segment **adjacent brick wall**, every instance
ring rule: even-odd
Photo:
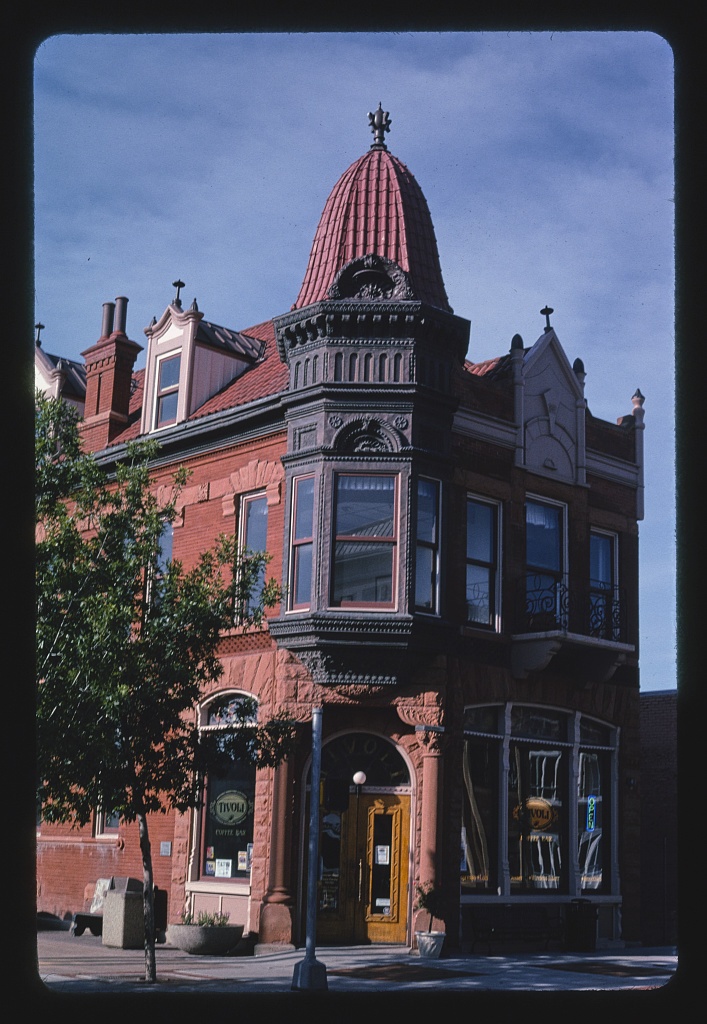
[[[641,726],[641,818],[642,840],[641,866],[642,872],[641,899],[642,940],[645,945],[675,944],[677,939],[678,830],[677,747],[677,690],[645,692],[640,698]]]

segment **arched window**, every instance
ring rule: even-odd
[[[221,773],[211,773],[205,782],[200,835],[199,877],[217,880],[249,879],[252,855],[254,827],[255,767],[247,762],[232,761]],[[242,708],[244,702],[252,700],[246,694],[233,692],[218,695],[201,707],[200,730],[224,732],[237,728],[248,728],[243,719]],[[256,720],[253,713],[249,719]]]

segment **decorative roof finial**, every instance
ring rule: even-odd
[[[39,322],[34,325],[37,332],[35,342],[36,346],[41,347],[40,334],[41,330],[46,326]]]
[[[387,149],[384,139],[385,133],[389,131],[391,122],[388,112],[384,112],[379,101],[379,106],[375,113],[368,112],[369,123],[374,135],[374,142],[371,148],[380,148]]]
[[[185,283],[179,279],[171,283],[177,290],[177,292],[174,300],[174,304],[181,307],[180,291],[185,285]]]
[[[551,328],[550,319],[550,315],[555,311],[548,306],[545,307],[539,312],[546,317],[546,323],[545,332],[549,331]]]

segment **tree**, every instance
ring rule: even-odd
[[[138,823],[144,878],[145,980],[156,981],[153,875],[147,815],[198,807],[204,773],[222,770],[232,757],[244,758],[259,766],[274,766],[287,756],[293,741],[293,725],[283,716],[259,724],[254,703],[244,698],[236,727],[220,735],[200,735],[193,711],[205,685],[218,679],[223,669],[216,653],[222,632],[236,626],[247,629],[261,626],[264,612],[282,597],[276,580],[262,581],[267,554],[239,550],[235,539],[224,535],[187,572],[179,561],[169,559],[163,540],[173,521],[187,475],[182,468],[174,474],[168,500],[159,501],[152,486],[150,466],[159,448],[154,442],[133,442],[111,474],[82,449],[77,414],[64,402],[36,396],[36,638],[38,793],[44,820],[86,825],[97,809],[118,814],[125,821]]]

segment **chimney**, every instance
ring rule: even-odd
[[[115,307],[115,303],[107,302],[103,304],[103,316],[101,332],[101,338],[107,338],[112,333]]]
[[[142,347],[128,338],[125,332],[128,299],[122,296],[115,299],[115,303],[104,303],[101,336],[94,345],[82,353],[86,366],[86,393],[84,419],[80,426],[86,449],[93,451],[101,450],[126,428],[128,422],[132,375],[136,358]]]

